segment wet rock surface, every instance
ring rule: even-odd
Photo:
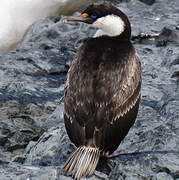
[[[148,5],[151,5],[155,3],[155,0],[139,0],[142,2]]]
[[[144,179],[159,180],[170,180],[179,178],[178,163],[179,165],[179,156],[178,152],[173,152],[165,151],[159,152],[155,151],[157,152],[147,152],[130,154],[126,155],[122,155],[121,157],[117,159],[117,164],[113,170],[109,177],[109,179],[133,179],[140,180]],[[141,161],[143,166],[141,169]]]
[[[72,179],[65,176],[62,170],[62,165],[74,149],[66,134],[63,122],[63,95],[64,83],[70,63],[76,51],[80,44],[81,39],[93,36],[95,30],[84,24],[65,24],[60,17],[50,17],[39,21],[30,27],[22,41],[15,50],[0,54],[0,147],[0,179],[4,180],[15,179],[20,180],[28,179],[32,180],[47,179],[53,180],[58,179]],[[135,179],[170,180],[179,178],[179,54],[178,50],[179,46],[179,23],[178,14],[179,0],[167,1],[168,0],[159,1],[154,1],[150,6],[137,0],[120,1],[113,1],[119,7],[128,15],[132,25],[132,39],[135,46],[141,59],[143,70],[143,76],[142,97],[137,121],[118,149],[122,153],[130,153],[127,155],[122,155],[117,158],[105,161],[100,161],[97,171],[88,179],[108,179],[112,180]]]

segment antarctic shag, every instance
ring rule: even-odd
[[[99,160],[100,155],[108,154],[109,155],[113,153],[127,134],[129,130],[134,123],[138,112],[140,98],[141,82],[141,65],[135,49],[130,41],[131,33],[131,28],[130,23],[127,17],[123,12],[111,5],[105,4],[93,5],[88,6],[79,17],[64,18],[68,21],[78,21],[90,24],[94,27],[101,29],[104,32],[99,36],[94,38],[90,38],[83,42],[76,55],[72,63],[68,73],[65,89],[64,110],[64,118],[66,130],[70,139],[74,143],[77,148],[75,152],[69,158],[65,164],[64,168],[66,172],[70,174],[76,179],[93,174]]]

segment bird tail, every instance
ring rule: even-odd
[[[79,179],[83,177],[85,177],[94,173],[95,170],[100,156],[100,152],[98,148],[83,146],[79,147],[76,150],[66,162],[64,166],[64,170],[71,175],[75,179]]]

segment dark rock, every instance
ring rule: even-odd
[[[179,31],[173,28],[169,27],[164,27],[159,35],[156,39],[156,46],[166,46],[168,42],[172,42],[178,44],[179,44]]]
[[[138,0],[148,5],[151,5],[155,3],[155,0]]]
[[[17,49],[0,55],[0,155],[0,179],[6,180],[13,179],[17,180],[28,179],[38,180],[43,179],[73,179],[63,174],[62,167],[65,161],[74,149],[66,133],[63,122],[63,102],[60,100],[63,96],[64,83],[69,66],[76,50],[83,41],[82,39],[90,37],[94,34],[95,30],[84,24],[64,24],[60,17],[49,17],[34,24],[30,27]],[[132,35],[135,46],[141,59],[143,70],[143,75],[142,96],[138,118],[135,124],[117,150],[123,153],[132,153],[127,155],[122,155],[115,159],[105,161],[101,160],[95,174],[88,179],[94,180],[103,179],[158,179],[178,179],[179,122],[179,90],[178,81],[176,81],[178,69],[178,29],[176,28],[178,24],[178,0],[168,1],[167,0],[159,1],[150,6],[135,0],[124,1],[119,4],[114,0],[115,4],[121,8],[129,17],[132,24]],[[166,46],[156,46],[156,42],[166,44]]]
[[[48,115],[53,112],[59,99],[62,97],[64,85],[65,75],[69,67],[68,62],[74,54],[75,48],[74,43],[72,39],[78,39],[80,36],[78,32],[80,27],[77,25],[64,24],[58,17],[51,17],[40,21],[30,27],[28,32],[25,35],[23,40],[16,50],[5,53],[0,56],[1,67],[0,68],[0,106],[1,114],[0,118],[1,122],[0,127],[0,144],[9,151],[25,148],[30,141],[38,139],[44,130],[59,123],[57,122],[52,123],[52,117],[50,117],[51,121],[48,123]],[[85,32],[83,34],[82,38],[87,36]]]
[[[171,76],[171,78],[173,78],[177,80],[178,82],[179,78],[179,54],[178,56],[171,64],[171,66],[173,73]]]
[[[50,114],[50,115],[44,123],[43,122],[42,128],[45,132],[46,131],[51,128],[54,127],[55,127],[60,124],[63,124],[63,105],[62,100],[63,102],[63,96],[58,103],[57,107],[56,108],[52,114]]]
[[[0,179],[5,180],[11,180],[9,179],[18,180],[59,180],[73,180],[73,178],[65,176],[64,174],[61,166],[58,167],[54,166],[45,167],[29,166],[23,166],[18,164],[12,163],[11,164],[5,165],[0,165]],[[88,178],[90,180],[98,180],[105,179],[108,177],[104,174],[99,172],[95,172],[94,175]]]
[[[65,179],[58,176],[58,171],[59,171],[57,167],[41,167],[23,166],[18,164],[12,163],[8,165],[1,165],[0,168],[0,179],[5,180],[11,180],[9,179],[18,180],[51,180],[55,180],[59,177],[61,180]]]
[[[0,148],[0,165],[5,164],[9,164],[9,163],[11,160],[11,153],[4,150],[2,149],[4,148]]]
[[[154,42],[154,40],[156,37],[157,39],[159,35],[157,34],[148,34],[140,33],[142,34],[132,35],[131,39],[134,43],[147,44],[151,44],[151,46]]]
[[[173,65],[179,65],[179,57],[178,57],[170,64]]]
[[[18,163],[23,164],[25,160],[25,157],[23,156],[15,156],[12,160],[12,162],[14,162]]]
[[[29,142],[31,140],[36,139],[40,136],[41,132],[41,130],[35,120],[33,119],[29,116],[24,113],[20,112],[19,105],[14,101],[7,101],[9,102],[3,104],[3,106],[1,106],[1,118],[0,116],[1,121],[0,128],[0,132],[1,146],[3,146],[6,150],[11,151],[18,149],[24,148]]]
[[[173,180],[179,178],[179,152],[147,152],[143,153],[140,153],[119,156],[116,167],[113,169],[109,177],[110,180],[114,180],[118,179],[123,180],[127,179],[136,180],[150,179],[153,180]]]
[[[36,165],[34,166],[41,165],[39,166],[59,165],[64,163],[66,159],[74,149],[74,146],[70,143],[69,139],[66,134],[65,128],[63,123],[61,122],[59,126],[60,127],[48,129],[50,130],[49,131],[43,134],[40,138],[32,147],[27,149],[26,151],[27,151],[26,157],[25,164],[32,165]]]
[[[179,71],[175,71],[172,75],[171,77],[174,78],[179,78]]]

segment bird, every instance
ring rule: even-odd
[[[1,52],[5,52],[14,49],[21,40],[22,39],[24,34],[28,27],[36,21],[40,19],[44,18],[48,16],[59,15],[72,15],[73,13],[82,9],[91,3],[92,3],[96,0],[41,0],[1,0],[0,5],[0,22],[1,26],[0,31],[0,50]]]
[[[98,36],[85,39],[77,51],[68,71],[64,91],[64,122],[67,134],[72,142],[76,147],[75,150],[65,163],[63,168],[66,173],[76,179],[92,175],[96,168],[101,156],[109,157],[118,147],[127,134],[134,123],[137,117],[141,94],[141,85],[142,81],[140,60],[134,47],[130,40],[131,36],[131,26],[128,17],[118,8],[113,5],[105,3],[90,4],[78,17],[65,17],[64,22],[83,22],[95,28],[101,29],[103,32]]]

